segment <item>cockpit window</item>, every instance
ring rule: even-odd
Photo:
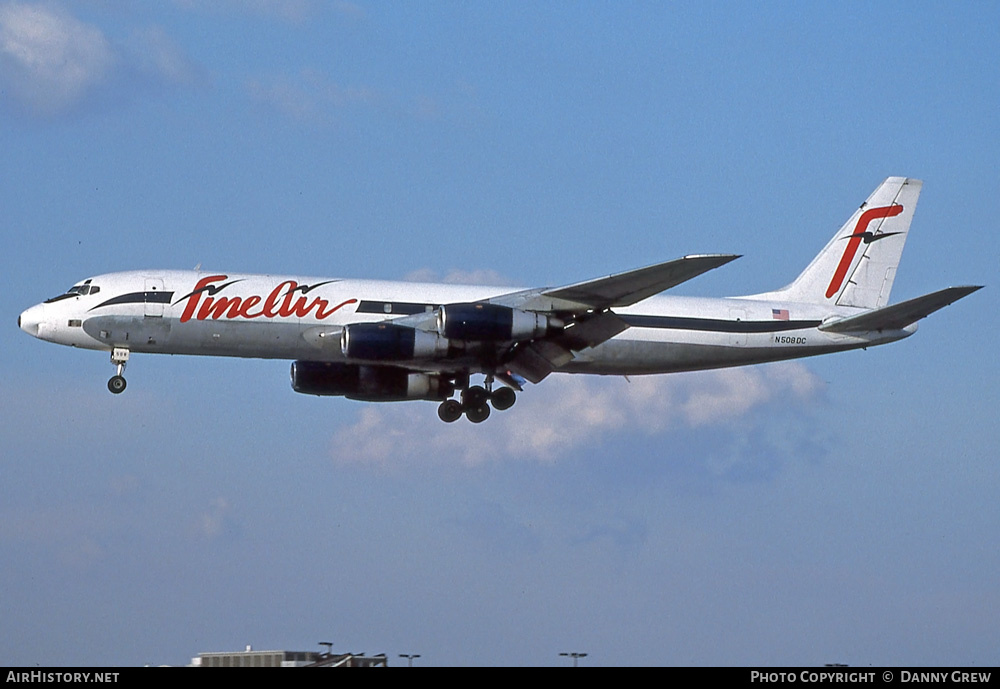
[[[66,293],[46,300],[45,303],[51,303],[75,296],[85,296],[90,294],[94,294],[100,291],[100,286],[95,286],[90,284],[90,280],[88,279],[83,284],[75,285],[68,289]]]
[[[43,302],[47,304],[57,302],[71,297],[78,296],[78,292],[72,290],[76,289],[71,287],[71,290],[63,294],[49,299]]]

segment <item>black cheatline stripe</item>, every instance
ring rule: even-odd
[[[823,321],[815,320],[785,321],[781,320],[767,321],[734,321],[730,320],[681,317],[634,315],[619,315],[627,324],[633,327],[737,333],[754,333],[777,332],[817,327]]]
[[[420,303],[389,301],[376,301],[362,300],[357,309],[357,313],[366,313],[412,315],[426,312],[434,309],[437,305]],[[390,310],[385,310],[387,305]]]
[[[737,333],[757,333],[789,331],[817,327],[822,321],[816,320],[731,321],[733,320],[641,315],[619,315],[622,319],[632,327]],[[435,309],[438,305],[431,304],[408,302],[361,300],[356,313],[379,314],[412,315],[426,312]]]
[[[90,309],[91,311],[102,307],[121,304],[138,303],[155,303],[170,304],[174,292],[154,291],[147,291],[145,292],[136,292],[124,294],[105,301],[98,305]]]

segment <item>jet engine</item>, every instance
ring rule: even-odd
[[[519,310],[499,305],[486,303],[447,304],[437,310],[437,320],[438,330],[445,338],[466,341],[503,341],[529,339],[545,335],[551,330],[560,328],[564,325],[560,320],[538,313]]]
[[[420,399],[433,400],[445,400],[453,394],[454,388],[450,382],[437,375],[415,372],[403,368],[391,366],[371,366],[330,362],[294,361],[291,366],[291,382],[293,390],[300,393],[316,395],[344,396],[350,399],[366,401],[396,401]]]
[[[346,326],[343,330],[341,338],[342,353],[349,359],[375,361],[404,361],[430,358],[447,354],[448,350],[448,342],[436,333],[422,331],[414,328],[386,323],[361,323]]]

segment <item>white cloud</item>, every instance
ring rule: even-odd
[[[290,22],[299,23],[304,21],[316,11],[314,2],[310,0],[242,0],[238,5],[264,15],[277,17]]]
[[[427,122],[441,120],[455,109],[441,103],[437,97],[421,93],[407,95],[396,88],[387,88],[365,85],[345,86],[315,68],[304,68],[293,74],[275,73],[257,76],[246,80],[245,88],[251,99],[291,119],[314,126],[328,126],[346,118],[353,112],[376,113],[382,116]]]
[[[186,10],[233,14],[249,14],[276,19],[294,24],[301,24],[307,22],[326,9],[353,20],[362,20],[365,15],[364,9],[354,3],[340,0],[267,0],[175,0],[175,4]]]
[[[201,513],[197,519],[197,530],[200,535],[206,539],[213,540],[222,535],[228,520],[228,516],[230,509],[229,502],[223,497],[217,497],[211,501],[209,508]]]
[[[200,70],[187,56],[177,43],[172,39],[162,27],[152,26],[134,30],[131,35],[128,44],[130,68],[142,76],[168,84],[179,85],[191,83],[198,79]]]
[[[0,82],[24,108],[35,114],[51,116],[73,106],[106,79],[114,64],[115,57],[107,40],[99,29],[84,23],[55,7],[8,3],[0,6]]]
[[[134,29],[123,43],[114,46],[98,28],[82,22],[58,7],[8,2],[0,6],[0,86],[10,97],[10,102],[33,116],[49,118],[71,111],[98,91],[120,97],[134,91],[143,92],[151,85],[155,88],[192,84],[203,78],[202,70],[191,60],[163,28],[156,26]]]
[[[512,285],[512,281],[493,269],[464,270],[452,269],[442,277],[438,272],[428,268],[423,268],[411,272],[404,276],[404,280],[412,282],[441,282],[451,284],[486,285],[493,285],[508,286]]]
[[[334,112],[350,106],[361,105],[369,106],[377,104],[383,98],[369,87],[342,87],[314,69],[304,69],[297,76],[281,75],[252,79],[247,82],[247,89],[251,98],[295,120],[315,124],[325,124],[332,121]]]
[[[507,460],[551,461],[573,453],[616,434],[662,435],[680,429],[710,429],[728,427],[763,405],[778,399],[797,405],[816,396],[821,387],[820,380],[801,364],[792,363],[689,374],[635,377],[629,382],[621,378],[556,375],[522,393],[513,410],[494,412],[486,422],[475,426],[464,419],[446,425],[437,420],[435,404],[427,403],[368,404],[360,410],[357,422],[338,431],[333,439],[332,459],[338,464],[364,464],[387,468],[403,463],[437,464],[456,462],[469,466]]]

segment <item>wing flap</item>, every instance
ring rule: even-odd
[[[540,382],[557,368],[571,361],[575,357],[571,351],[551,340],[538,340],[517,348],[516,353],[505,366],[512,372],[535,384]]]
[[[606,311],[572,324],[561,332],[558,337],[558,341],[573,350],[577,351],[600,344],[626,330],[630,326],[616,314],[610,311]]]
[[[818,330],[835,333],[866,332],[889,330],[899,330],[937,311],[982,288],[982,286],[953,287],[892,305],[876,309],[860,314],[820,325]]]

